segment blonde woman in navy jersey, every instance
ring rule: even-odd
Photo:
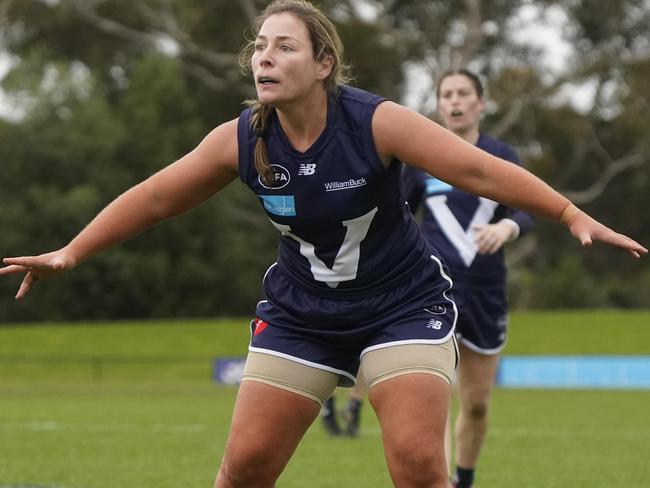
[[[403,175],[409,204],[414,212],[421,206],[423,218],[421,225],[426,238],[440,253],[449,269],[454,285],[453,296],[459,311],[455,332],[459,343],[460,357],[456,381],[460,406],[455,431],[456,468],[453,483],[456,488],[469,488],[473,485],[474,471],[487,430],[490,398],[498,364],[499,354],[506,342],[508,313],[506,271],[503,249],[504,245],[529,231],[533,225],[533,218],[523,211],[511,209],[492,200],[474,195],[452,186],[420,170],[406,167]],[[482,83],[476,74],[466,69],[451,70],[442,75],[437,84],[438,113],[446,127],[465,141],[489,153],[520,166],[519,158],[510,146],[479,131],[480,116],[485,107]]]
[[[190,210],[239,178],[254,191],[272,223],[281,234],[278,260],[264,276],[266,298],[258,304],[244,378],[239,390],[224,455],[214,486],[272,488],[323,403],[337,385],[352,385],[361,361],[369,390],[369,399],[379,418],[388,467],[395,487],[448,488],[443,439],[456,352],[453,330],[457,312],[447,293],[451,285],[438,258],[425,242],[412,218],[400,190],[400,160],[406,161],[457,186],[563,222],[585,246],[596,239],[622,248],[636,257],[648,251],[634,241],[596,222],[530,173],[478,150],[424,117],[380,97],[343,85],[340,40],[331,22],[309,3],[295,0],[272,1],[257,22],[249,60],[259,99],[236,119],[218,126],[190,153],[118,197],[63,249],[37,256],[5,258],[0,274],[24,273],[16,298],[22,299],[36,282],[73,268],[86,259],[137,234],[163,220]]]

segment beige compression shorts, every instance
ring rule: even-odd
[[[365,383],[370,388],[381,382],[404,374],[417,373],[434,374],[451,385],[458,357],[456,341],[453,335],[446,342],[439,344],[396,344],[367,351],[362,354],[360,372]],[[315,401],[322,405],[331,395],[339,382],[339,375],[315,365],[300,362],[271,354],[250,351],[248,355],[242,381],[257,381],[302,395]]]

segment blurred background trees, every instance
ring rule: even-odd
[[[252,83],[238,68],[238,53],[251,20],[268,2],[249,0],[0,0],[0,45],[6,73],[1,82],[5,97],[0,127],[0,256],[43,252],[65,245],[110,199],[193,148],[212,127],[239,115],[242,100],[254,94]],[[490,101],[482,129],[514,145],[530,169],[601,220],[647,244],[650,240],[650,1],[600,2],[596,0],[462,0],[328,0],[317,2],[337,23],[356,75],[355,84],[435,117],[435,78],[447,68],[467,65],[484,76]],[[21,305],[13,302],[17,279],[0,279],[0,321],[53,320],[251,314],[260,296],[262,275],[275,258],[277,237],[250,191],[237,181],[206,204],[92,260],[62,278],[38,287]],[[512,303],[518,308],[650,307],[650,266],[600,245],[585,251],[560,226],[540,219],[535,233],[510,246]]]

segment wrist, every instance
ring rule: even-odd
[[[59,252],[65,265],[65,269],[73,269],[83,260],[75,250],[73,245],[69,244],[62,248]]]
[[[497,223],[504,225],[510,229],[510,234],[507,240],[512,241],[516,240],[519,236],[520,232],[520,228],[518,224],[514,220],[507,218],[503,218]]]
[[[571,221],[581,210],[576,206],[572,203],[569,203],[564,209],[560,217],[560,222],[565,225],[569,225]]]

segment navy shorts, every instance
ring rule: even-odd
[[[252,323],[251,351],[275,355],[339,374],[341,387],[354,385],[362,354],[365,350],[400,344],[437,344],[445,342],[453,333],[457,315],[456,306],[448,294],[452,282],[443,270],[440,261],[432,255],[431,259],[423,258],[423,265],[400,284],[384,293],[366,298],[344,299],[346,293],[341,291],[342,299],[319,296],[297,286],[275,265],[267,272],[265,279],[266,299],[257,304],[256,318]]]
[[[454,286],[453,297],[458,307],[459,313],[456,329],[456,336],[458,341],[473,351],[489,355],[499,353],[505,345],[507,337],[508,309],[506,286],[474,286],[468,285],[459,280],[454,280]]]

